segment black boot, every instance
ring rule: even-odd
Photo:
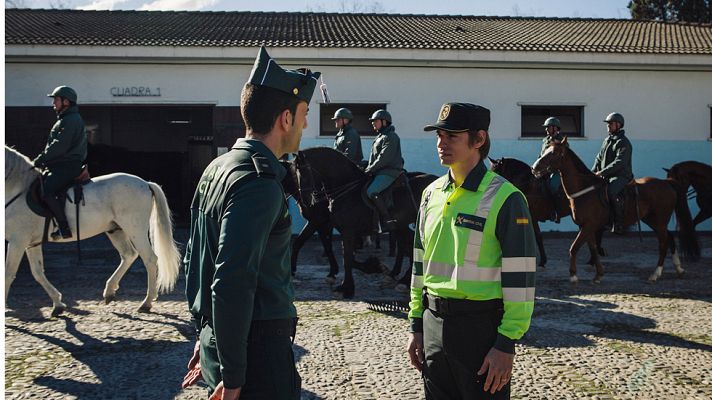
[[[43,198],[43,199],[52,213],[53,213],[58,224],[58,229],[51,234],[52,240],[66,239],[71,238],[72,234],[65,214],[63,204],[60,204],[56,197],[52,196],[47,196]]]
[[[624,199],[620,197],[617,197],[612,204],[613,212],[613,226],[611,232],[622,236],[625,232],[624,217]]]
[[[396,227],[396,221],[392,219],[388,211],[386,204],[380,196],[377,195],[372,197],[372,200],[381,218],[381,225],[382,231],[387,232],[394,231]]]

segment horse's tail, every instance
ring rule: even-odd
[[[676,192],[677,196],[675,210],[678,228],[681,253],[684,258],[690,260],[698,260],[700,256],[700,249],[696,231],[691,217],[691,213],[689,209],[687,198],[687,189],[677,181],[668,179],[668,181]]]
[[[152,182],[148,182],[150,188],[153,194],[154,201],[150,221],[150,232],[151,242],[157,257],[158,272],[157,285],[159,292],[163,293],[171,291],[174,287],[178,277],[180,262],[180,253],[173,238],[173,227],[170,210],[164,192],[158,184]]]

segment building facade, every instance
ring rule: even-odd
[[[626,117],[626,131],[634,146],[634,175],[664,177],[663,168],[688,159],[712,163],[712,31],[711,26],[611,20],[295,13],[113,12],[41,10],[6,10],[6,141],[32,157],[41,150],[54,116],[45,94],[61,83],[74,87],[79,93],[80,110],[90,133],[90,163],[98,173],[120,171],[131,172],[164,185],[178,219],[185,218],[195,184],[206,164],[245,133],[239,110],[239,93],[250,72],[259,45],[267,45],[271,55],[286,67],[307,66],[322,73],[331,101],[328,105],[317,92],[312,100],[302,147],[331,146],[335,130],[329,117],[341,105],[353,109],[365,152],[374,136],[366,117],[376,108],[386,108],[393,116],[397,132],[401,136],[406,169],[441,174],[446,170],[437,163],[434,135],[423,132],[422,127],[434,121],[443,102],[462,101],[480,104],[492,110],[490,133],[493,140],[491,158],[514,157],[531,164],[538,157],[543,120],[552,115],[560,118],[573,150],[590,165],[607,133],[603,118],[613,110]],[[560,224],[546,223],[543,230],[576,230],[568,219]],[[712,230],[709,220],[698,229]]]

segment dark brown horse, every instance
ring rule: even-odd
[[[560,143],[555,143],[535,162],[532,171],[538,177],[557,169],[561,175],[563,188],[571,202],[572,218],[579,227],[579,232],[570,248],[570,282],[577,282],[576,267],[576,255],[582,244],[587,243],[595,260],[596,273],[593,283],[600,283],[604,273],[598,254],[595,234],[609,222],[610,211],[603,179],[591,172],[574,152],[565,146],[567,139]],[[626,191],[624,222],[626,226],[631,225],[639,219],[648,225],[657,235],[659,252],[657,267],[648,280],[655,281],[661,276],[663,264],[669,247],[671,251],[673,262],[679,276],[684,272],[676,250],[674,237],[667,227],[674,210],[678,219],[680,232],[680,244],[684,255],[694,251],[695,233],[691,228],[691,221],[681,213],[680,201],[686,201],[685,192],[676,181],[645,177],[627,184]]]
[[[712,166],[707,164],[695,161],[686,161],[674,165],[669,169],[663,168],[667,173],[667,177],[675,180],[679,182],[686,192],[691,185],[695,194],[697,203],[700,211],[692,221],[693,229],[699,224],[712,216]],[[689,207],[685,207],[687,215],[691,217]]]
[[[344,298],[354,297],[355,289],[352,270],[357,264],[354,252],[358,238],[375,232],[373,210],[364,199],[363,190],[368,178],[357,166],[341,153],[329,148],[319,147],[299,151],[293,162],[296,175],[297,190],[301,199],[311,204],[327,201],[330,222],[342,235],[344,259],[344,279],[334,290],[343,294]],[[393,278],[400,273],[401,265],[405,254],[412,258],[413,231],[409,227],[415,222],[418,204],[422,191],[437,177],[427,174],[409,175],[408,180],[411,191],[404,186],[394,189],[392,193],[394,207],[390,214],[397,220],[395,233],[398,253],[394,267],[390,274]]]
[[[512,158],[502,158],[497,160],[490,158],[491,166],[491,170],[502,176],[516,186],[526,197],[531,216],[534,221],[533,225],[540,256],[539,266],[545,267],[547,259],[542,237],[539,226],[539,222],[550,220],[554,212],[554,207],[550,200],[549,196],[544,192],[545,179],[538,179],[533,174],[530,166],[522,161]],[[565,196],[561,195],[557,197],[562,198],[562,203],[559,209],[563,211],[558,217],[562,218],[571,214],[569,206]],[[559,190],[564,191],[560,186]]]

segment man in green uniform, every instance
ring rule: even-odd
[[[35,167],[42,169],[42,199],[56,218],[58,225],[58,230],[50,234],[54,240],[61,238],[71,238],[72,234],[65,213],[65,204],[61,203],[56,197],[59,192],[69,186],[74,179],[80,175],[83,163],[87,156],[87,137],[83,120],[78,111],[76,91],[67,86],[59,86],[46,96],[53,98],[53,108],[57,114],[57,119],[50,132],[45,149],[32,161]]]
[[[595,160],[592,170],[597,175],[603,177],[608,183],[608,197],[613,210],[613,223],[612,232],[618,234],[625,233],[624,218],[624,189],[627,183],[633,179],[632,164],[632,144],[625,135],[624,127],[624,118],[621,113],[613,112],[606,117],[607,128],[609,135],[603,142],[602,146]]]
[[[298,150],[303,129],[307,127],[308,105],[320,74],[307,69],[284,70],[261,48],[248,81],[242,90],[241,111],[246,127],[246,137],[238,139],[230,151],[211,162],[204,172],[197,187],[191,207],[191,229],[185,257],[187,301],[199,332],[199,344],[189,367],[199,362],[200,373],[213,393],[211,398],[234,399],[300,399],[301,380],[294,364],[292,342],[296,328],[296,313],[290,267],[291,220],[281,182],[287,171],[277,161],[281,156]]]
[[[401,154],[400,140],[395,131],[395,127],[392,123],[392,118],[389,112],[383,109],[378,109],[370,118],[373,128],[378,134],[373,143],[368,163],[365,172],[374,177],[367,189],[367,195],[373,202],[382,220],[382,230],[391,231],[395,229],[395,222],[391,217],[386,202],[381,195],[395,180],[403,171],[404,161]]]
[[[550,217],[554,222],[559,223],[562,212],[561,207],[563,202],[559,191],[561,184],[560,172],[554,171],[546,180],[544,186],[550,201],[553,205],[554,214]],[[555,117],[548,117],[542,126],[545,127],[546,136],[542,139],[542,146],[539,157],[542,157],[552,142],[562,143],[564,136],[560,131],[561,127],[560,120]],[[568,142],[564,145],[569,146]]]
[[[334,148],[335,149],[343,153],[352,161],[358,165],[360,165],[363,160],[363,155],[361,141],[359,134],[351,124],[353,117],[352,112],[347,108],[340,108],[335,113],[332,119],[339,130],[335,137]]]
[[[437,123],[424,127],[426,131],[437,130],[437,148],[441,164],[450,168],[448,174],[436,180],[424,191],[416,225],[410,307],[411,333],[407,348],[411,364],[423,374],[427,399],[509,399],[515,344],[528,330],[533,310],[536,256],[535,236],[526,201],[522,193],[502,177],[486,168],[484,163],[490,148],[489,129],[490,113],[485,107],[464,103],[447,103],[442,106]]]

